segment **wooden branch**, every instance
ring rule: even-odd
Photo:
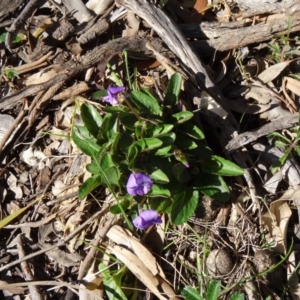
[[[191,43],[200,55],[206,55],[216,50],[223,51],[246,46],[250,44],[271,40],[276,35],[281,35],[298,31],[300,30],[300,9],[295,11],[294,8],[299,7],[299,3],[295,3],[289,10],[283,13],[272,15],[265,18],[265,20],[257,24],[253,25],[253,20],[248,19],[244,20],[229,22],[204,22],[199,25],[197,24],[185,24],[179,25],[180,29],[182,30],[186,37],[201,39],[200,41],[194,42]],[[289,29],[289,23],[291,20],[291,26]],[[287,13],[292,11],[292,14]]]
[[[257,129],[245,132],[235,137],[228,143],[226,147],[225,147],[228,153],[230,153],[238,149],[243,146],[255,141],[259,138],[263,136],[265,136],[275,131],[284,129],[289,128],[293,126],[298,123],[298,114],[293,114],[293,115],[273,121]]]

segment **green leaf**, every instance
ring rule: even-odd
[[[278,161],[273,164],[272,169],[271,168],[272,173],[274,173],[280,168],[284,165],[292,149],[293,148],[288,148],[286,152],[284,154]]]
[[[181,124],[189,120],[194,116],[192,112],[187,111],[183,111],[172,115],[171,118],[171,123],[175,126],[179,124]]]
[[[181,88],[182,80],[182,76],[178,73],[176,73],[172,75],[168,84],[167,89],[166,95],[164,99],[164,105],[169,106],[175,106],[177,103]]]
[[[109,184],[108,187],[110,187],[110,185],[114,186],[118,186],[119,184],[120,174],[119,169],[115,166],[113,166],[105,170],[104,171],[103,177],[104,177],[104,173]]]
[[[137,107],[143,112],[151,113],[154,114],[159,115],[161,111],[160,105],[158,104],[157,100],[143,92],[139,91],[134,91],[132,92],[131,93],[131,98],[136,107]]]
[[[154,180],[156,183],[160,183],[162,184],[167,183],[169,182],[169,178],[167,176],[162,170],[154,168],[156,169],[154,170],[150,173],[149,174],[150,178]]]
[[[241,292],[237,292],[233,294],[229,299],[230,300],[244,300],[244,294],[240,293]]]
[[[213,155],[209,158],[205,159],[205,160],[201,165],[203,171],[208,173],[217,174],[223,176],[236,176],[243,175],[244,173],[243,169],[236,165],[236,164],[216,155]]]
[[[95,189],[102,184],[102,179],[100,175],[94,175],[86,180],[81,186],[79,190],[79,199],[83,199],[84,198]]]
[[[1,34],[0,37],[0,43],[4,43],[6,38],[7,33],[5,32]]]
[[[180,225],[186,222],[187,222],[194,212],[198,204],[199,198],[199,192],[189,187],[188,187],[183,191],[178,193],[174,196],[171,214],[171,219],[174,225]]]
[[[209,285],[207,293],[207,300],[217,300],[220,294],[221,290],[221,281],[217,280],[213,280]]]
[[[93,105],[89,104],[83,104],[81,107],[81,117],[85,125],[90,133],[96,138],[97,138],[98,133],[100,125],[101,127],[102,122],[102,118],[98,111],[97,111]]]
[[[111,154],[107,152],[107,153],[104,154],[101,159],[100,163],[99,163],[103,171],[107,170],[108,169],[113,166],[114,166],[114,162],[113,162]]]
[[[179,133],[178,133],[176,137],[176,139],[175,143],[178,147],[179,148],[183,150],[188,149],[188,150],[192,150],[198,148],[198,144],[194,141],[189,138],[186,137],[186,136]]]
[[[97,144],[96,139],[91,136],[87,129],[87,128],[80,126],[76,126],[73,130],[72,135],[72,139],[78,148],[84,153],[92,157],[99,151],[101,150],[101,147]]]
[[[95,99],[99,99],[105,96],[107,96],[107,90],[100,90],[96,92],[95,92],[92,97],[92,99],[97,100]]]
[[[270,134],[266,137],[275,137],[280,138],[284,140],[288,143],[292,142],[291,141],[290,139],[283,135],[277,132],[274,132]]]
[[[118,214],[122,213],[122,209],[121,211],[120,206],[123,208],[123,212],[124,211],[129,207],[131,202],[130,200],[125,198],[121,202],[119,199],[119,204],[114,204],[116,205],[111,206],[110,211],[112,214]]]
[[[131,111],[128,107],[121,105],[117,105],[119,106],[107,106],[103,108],[104,111],[108,113],[117,114],[121,113],[119,114],[125,113],[123,114],[131,113]]]
[[[152,188],[151,189],[147,195],[150,197],[155,197],[153,196],[158,197],[156,196],[165,197],[170,197],[171,195],[170,191],[169,190],[169,189],[163,187],[156,184],[153,184]]]
[[[102,174],[98,164],[94,162],[95,163],[88,164],[86,167],[87,171],[88,171],[93,174],[96,175],[100,175]]]
[[[103,120],[103,122],[98,133],[97,140],[98,143],[101,144],[106,142],[110,140],[112,136],[114,136],[118,131],[118,115],[106,114]]]
[[[223,201],[228,201],[230,197],[229,189],[227,185],[221,176],[217,175],[204,173],[199,173],[194,179],[193,186],[198,187],[201,192],[206,195],[216,200]]]
[[[133,169],[134,167],[135,161],[138,155],[139,151],[137,147],[132,145],[131,145],[128,152],[128,159],[127,157],[128,163],[128,167],[129,169]]]
[[[154,196],[156,197],[150,198],[149,197],[149,202],[150,208],[155,210],[159,212],[166,213],[171,213],[172,202],[171,198],[169,198]]]
[[[155,126],[153,130],[152,135],[154,137],[158,137],[165,134],[170,132],[174,127],[173,125],[169,124],[165,124],[163,125]]]
[[[183,133],[195,139],[200,140],[204,139],[205,137],[203,133],[196,125],[189,123],[183,123],[179,128],[179,132],[185,132]]]
[[[187,168],[184,164],[180,163],[178,163],[174,165],[172,170],[174,175],[179,182],[187,182],[190,178]]]
[[[142,152],[149,151],[156,148],[160,147],[163,143],[160,139],[156,138],[145,138],[137,141],[133,144],[134,146],[140,148]]]
[[[185,300],[203,300],[203,299],[199,294],[196,289],[190,286],[185,286],[182,292],[182,294]]]
[[[275,142],[275,146],[280,147],[284,147],[288,146],[288,144],[282,141],[278,140],[276,141]]]
[[[168,155],[168,156],[172,154],[173,145],[176,138],[176,137],[175,133],[171,132],[173,133],[169,133],[159,136],[158,135],[158,139],[162,141],[162,145],[161,146],[155,153],[155,155],[160,156],[164,156]]]
[[[300,147],[299,146],[295,146],[295,150],[298,156],[300,156]]]
[[[117,275],[113,276],[110,273],[108,269],[105,270],[101,272],[101,270],[106,268],[108,267],[104,264],[102,262],[99,266],[100,271],[103,279],[104,289],[109,299],[110,300],[127,300],[127,298],[121,288],[121,277]]]

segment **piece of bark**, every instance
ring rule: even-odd
[[[85,33],[80,35],[77,40],[80,44],[84,44],[91,41],[92,40],[99,36],[103,33],[109,28],[109,24],[106,19],[100,19],[86,32]]]
[[[87,8],[81,0],[62,0],[62,2],[66,7],[69,13],[71,13],[76,19],[79,23],[84,23],[89,21],[93,18],[93,14]]]
[[[271,40],[275,35],[282,35],[300,30],[300,3],[295,3],[289,9],[278,14],[267,17],[265,21],[257,24],[253,25],[252,20],[243,20],[231,22],[203,22],[200,24],[186,24],[178,25],[186,37],[201,39],[201,40],[190,43],[200,55],[206,55],[215,51],[223,51],[246,46],[250,44]],[[289,21],[291,18],[291,26],[289,27]]]
[[[1,21],[7,16],[11,13],[12,13],[16,10],[20,8],[23,4],[24,1],[25,3],[25,0],[0,0],[0,8],[1,6],[0,15],[0,21]]]
[[[235,137],[227,144],[225,148],[227,152],[227,153],[231,153],[239,148],[255,141],[259,138],[263,136],[265,136],[275,131],[280,130],[286,129],[291,127],[298,123],[298,114],[293,114],[291,116],[279,119],[269,123],[257,129],[245,132]]]
[[[248,6],[241,7],[242,12],[240,16],[242,18],[247,18],[259,15],[279,13],[280,12],[286,11],[287,15],[292,13],[291,7],[295,7],[296,4],[298,6],[297,11],[299,8],[299,3],[296,2],[298,1],[290,0],[284,0],[282,1],[276,1],[272,3],[261,3],[261,1],[256,2],[257,5]],[[254,4],[253,0],[248,0],[248,3],[253,4]]]

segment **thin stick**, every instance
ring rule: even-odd
[[[41,250],[26,256],[22,258],[7,264],[4,266],[0,268],[0,272],[18,264],[22,262],[49,251],[60,247],[64,245],[80,232],[82,230],[87,226],[90,225],[91,222],[98,217],[102,216],[104,214],[109,210],[109,206],[105,206],[102,210],[97,212],[80,226],[76,229],[70,234],[62,241],[57,243],[57,244]],[[1,285],[0,288],[1,290]]]

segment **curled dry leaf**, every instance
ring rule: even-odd
[[[154,276],[155,275],[160,274],[163,278],[165,277],[162,270],[160,268],[156,261],[156,259],[147,248],[143,246],[140,242],[133,237],[128,234],[127,233],[124,229],[117,225],[114,225],[107,233],[107,237],[109,238],[117,244],[125,246],[130,249],[136,254],[137,254]]]
[[[113,247],[108,247],[112,254],[113,254],[128,267],[128,268],[147,288],[156,296],[161,300],[174,299],[178,299],[175,294],[171,288],[169,289],[174,293],[166,295],[166,297],[162,296],[158,288],[160,284],[159,276],[154,276],[141,259],[130,251],[122,247],[116,245]],[[166,284],[165,280],[163,284]]]
[[[127,23],[126,28],[123,32],[122,35],[123,37],[128,36],[133,36],[137,35],[139,28],[140,21],[137,19],[133,11],[128,11],[127,16]]]
[[[137,240],[124,230],[124,229],[117,225],[115,225],[108,231],[107,236],[113,241],[118,244],[126,246],[128,249],[132,249],[134,253],[122,247],[116,245],[113,247],[109,247],[109,250],[128,267],[131,271],[143,284],[149,288],[151,292],[155,294],[159,299],[177,299],[175,294],[172,288],[165,278],[165,276],[161,268],[158,264],[155,257],[151,254],[149,250],[145,247]],[[158,286],[168,295],[168,298],[163,297],[159,291]]]
[[[271,242],[275,242],[275,247],[274,245],[275,250],[282,254],[286,254],[288,248],[287,245],[287,239],[286,241],[287,235],[288,223],[292,213],[290,208],[286,201],[285,202],[286,196],[289,192],[289,189],[282,197],[275,202],[271,203],[269,211],[262,215],[262,220],[264,224],[268,227],[269,232],[271,236]]]
[[[258,79],[264,83],[268,83],[275,79],[276,77],[280,75],[281,72],[289,65],[291,61],[286,61],[274,65],[268,68],[261,73],[258,77]]]
[[[292,114],[298,111],[298,109],[296,105],[288,93],[288,90],[295,94],[295,95],[300,96],[300,81],[290,77],[284,77],[283,81],[282,82],[282,90],[285,96],[286,100],[285,104]]]

